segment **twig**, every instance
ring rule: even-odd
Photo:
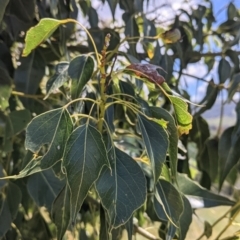
[[[152,240],[160,240],[160,238],[156,237],[152,234],[145,230],[144,228],[140,227],[135,223],[134,224],[133,223],[135,232],[139,234],[147,239]]]

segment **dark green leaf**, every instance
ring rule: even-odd
[[[44,99],[47,99],[50,94],[51,93],[55,91],[65,83],[68,79],[68,71],[69,63],[67,62],[59,62],[55,67],[55,73],[48,81],[46,85],[46,95]]]
[[[6,199],[8,206],[9,210],[11,214],[12,221],[16,218],[19,208],[19,204],[21,203],[22,195],[21,191],[17,185],[9,181],[7,189],[7,195]]]
[[[98,26],[99,21],[97,12],[93,7],[89,7],[88,11],[88,15],[89,21],[91,28],[97,28]]]
[[[11,81],[12,81],[7,70],[4,65],[2,67],[1,61],[0,59],[0,73],[1,71],[0,80],[0,110],[5,110],[9,105],[8,101],[11,94]]]
[[[70,191],[67,185],[61,190],[61,191],[53,202],[51,216],[52,214],[53,221],[57,227],[57,239],[62,239],[62,238],[68,227],[70,220],[70,207],[71,209],[70,202]]]
[[[177,227],[170,223],[169,222],[167,231],[166,236],[166,240],[170,240],[174,239],[175,234],[177,230]]]
[[[39,49],[38,49],[34,51],[29,55],[30,56],[20,58],[19,60],[22,64],[15,70],[14,77],[14,81],[16,86],[16,90],[27,94],[34,94],[36,93],[40,83],[45,73],[45,62],[41,53]],[[23,98],[25,99],[21,99],[25,106],[29,106],[29,105],[32,100],[33,99]]]
[[[236,126],[236,127],[231,127],[225,130],[220,138],[219,143],[218,153],[219,155],[219,171],[220,175],[219,184],[219,189],[221,189],[223,183],[228,174],[233,167],[238,163],[240,156],[240,147],[239,149],[240,144],[239,129],[237,129],[237,126],[239,127],[239,123],[240,119],[238,117],[238,122]],[[238,109],[240,105],[240,104],[238,104]]]
[[[230,20],[234,20],[234,19],[239,17],[239,14],[237,9],[233,3],[231,2],[228,6],[227,15],[228,13],[228,19]]]
[[[207,139],[204,145],[203,151],[201,153],[199,157],[200,162],[201,166],[201,170],[206,171],[209,176],[213,183],[216,178],[218,173],[218,139],[216,138],[210,138],[212,139]]]
[[[28,178],[27,187],[28,191],[30,195],[34,200],[36,204],[40,207],[44,206],[49,210],[47,211],[51,211],[51,207],[54,200],[57,196],[60,191],[63,187],[65,183],[64,181],[60,181],[54,174],[54,173],[50,168],[49,170],[43,171],[32,175]]]
[[[240,80],[240,73],[238,73],[234,75],[232,80],[231,83],[230,87],[228,89],[228,101],[229,103],[232,99],[234,95],[238,90],[239,92]]]
[[[141,169],[137,163],[128,155],[117,148],[115,148],[115,156],[112,156],[111,161],[111,170],[105,167],[96,183],[96,189],[100,197],[102,204],[106,211],[108,215],[107,216],[109,220],[110,228],[115,228],[120,226],[127,222],[130,218],[136,209],[138,209],[144,203],[146,196],[146,183],[144,175]]]
[[[1,0],[1,4],[0,15],[0,24],[1,24],[5,11],[7,4],[8,6],[9,0]]]
[[[111,10],[111,12],[114,20],[114,18],[115,12],[118,1],[119,0],[107,0],[108,3]]]
[[[108,160],[106,149],[103,141],[102,136],[94,127],[88,124],[86,124],[81,126],[74,130],[67,141],[63,158],[63,166],[65,169],[67,176],[67,181],[70,189],[71,197],[71,220],[74,222],[78,212],[79,211],[86,196],[90,188],[97,179],[104,165],[109,165]]]
[[[191,205],[188,200],[184,195],[181,195],[183,201],[184,209],[184,210],[180,218],[179,223],[179,229],[180,235],[179,240],[183,240],[185,239],[189,228],[192,221],[192,209]]]
[[[228,61],[223,58],[222,58],[219,63],[218,69],[219,79],[219,83],[221,84],[225,82],[230,76],[231,71],[231,67]]]
[[[164,128],[159,124],[153,121],[149,120],[145,117],[141,115],[138,115],[138,118],[140,129],[144,143],[146,147],[148,157],[151,163],[154,179],[155,182],[157,182],[159,177],[161,173],[162,165],[165,161],[166,159],[166,155],[169,144],[168,137],[168,135]]]
[[[184,209],[183,208],[183,202],[180,194],[172,184],[160,178],[156,185],[155,199],[156,199],[155,203],[158,202],[162,207],[166,215],[170,222],[176,226],[178,226],[179,221],[182,213]]]
[[[178,174],[178,181],[179,189],[188,199],[191,204],[192,208],[206,208],[224,205],[230,206],[234,204],[234,202],[225,197],[215,194],[203,188],[196,182],[187,177],[187,175],[182,174]]]
[[[215,85],[213,80],[211,80],[207,88],[206,94],[204,98],[201,100],[199,104],[205,106],[200,107],[199,111],[197,111],[194,115],[194,116],[198,116],[200,115],[207,110],[211,109],[215,102],[217,98],[219,91],[219,90],[216,85]]]
[[[35,117],[29,124],[27,128],[26,133],[25,147],[35,153],[38,153],[44,145],[48,144],[48,150],[41,160],[41,168],[44,169],[49,168],[62,158],[63,153],[66,140],[72,131],[73,125],[71,118],[68,112],[65,108],[60,108],[53,110],[49,111]]]
[[[9,115],[10,121],[8,121],[7,127],[6,131],[7,129],[8,135],[7,133],[8,138],[9,138],[19,133],[24,130],[27,125],[30,121],[32,119],[30,111],[26,109],[22,109],[24,110],[12,111]]]
[[[78,98],[83,88],[90,79],[92,75],[94,68],[94,62],[91,56],[86,55],[82,55],[75,58],[70,62],[68,70],[68,74],[72,80],[71,91],[71,95],[72,99],[74,99]]]
[[[172,117],[168,111],[162,108],[156,107],[151,107],[151,113],[153,118],[162,119],[166,120],[168,123],[167,125],[167,129],[169,133],[169,154],[171,170],[173,179],[176,180],[177,175],[177,171],[178,153],[178,134],[177,129],[174,118]]]
[[[11,215],[7,201],[7,200],[4,195],[0,193],[0,225],[0,237],[3,237],[6,233],[11,227],[12,218]]]
[[[0,191],[5,185],[6,187],[7,181],[5,180],[0,180]],[[1,163],[0,164],[0,178],[3,178],[4,176],[3,167]]]

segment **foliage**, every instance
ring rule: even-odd
[[[232,190],[237,180],[239,164],[239,102],[235,102],[239,84],[239,52],[235,49],[240,37],[240,13],[233,3],[229,3],[227,11],[228,19],[214,30],[212,4],[209,0],[191,10],[180,9],[166,30],[144,7],[150,1],[101,1],[110,7],[112,15],[111,28],[100,22],[98,13],[89,1],[38,1],[25,4],[24,0],[16,1],[4,0],[0,12],[0,70],[0,186],[0,236],[4,239],[67,239],[67,230],[81,239],[122,239],[123,228],[127,230],[128,240],[137,232],[149,239],[157,239],[141,227],[148,222],[145,213],[151,221],[160,222],[159,237],[166,239],[186,239],[195,209],[226,205],[231,207],[224,217],[230,213],[229,222],[217,238],[232,224],[240,211],[239,196],[224,196],[213,189],[225,190],[229,185]],[[208,84],[205,95],[197,104],[191,103],[190,93],[182,88],[181,81],[189,64],[204,62],[209,72],[217,65],[218,78],[209,81],[204,78],[194,78]],[[222,132],[222,120],[213,136],[203,113],[213,107],[225,93],[228,102],[236,103],[237,120],[235,126],[229,126]],[[116,26],[115,12],[118,5],[123,11],[122,19],[125,24],[120,28]],[[206,223],[204,233],[197,238],[210,237],[214,224]],[[84,18],[88,20],[89,28],[77,21],[78,4]],[[212,53],[210,46],[214,40],[222,51]],[[179,62],[177,73],[173,66]],[[89,235],[89,224],[93,231]],[[196,151],[195,156],[190,153]]]

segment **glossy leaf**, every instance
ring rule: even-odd
[[[174,108],[178,125],[178,131],[180,135],[184,134],[188,134],[190,129],[192,128],[192,117],[190,113],[188,111],[188,106],[186,102],[182,99],[181,98],[176,96],[168,95],[168,97],[172,103]]]
[[[218,70],[219,78],[219,82],[222,84],[223,83],[230,77],[231,67],[229,63],[226,59],[222,58],[219,63]]]
[[[70,189],[71,196],[70,200],[71,204],[71,219],[73,223],[76,218],[77,214],[80,209],[85,198],[89,190],[93,184],[98,178],[101,171],[104,165],[109,165],[106,148],[103,141],[102,136],[94,127],[88,124],[84,124],[74,130],[67,141],[63,158],[63,166],[66,172],[68,185]]]
[[[179,224],[180,217],[184,209],[183,208],[183,202],[180,194],[177,190],[172,184],[165,180],[161,179],[160,178],[156,185],[155,200],[156,198],[155,204],[159,204],[161,205],[163,209],[165,214],[169,220],[174,226],[178,227],[178,222]],[[157,210],[156,213],[158,214]]]
[[[148,157],[150,160],[154,178],[154,181],[157,182],[159,177],[161,173],[162,165],[165,161],[166,159],[166,155],[168,148],[169,144],[168,135],[164,128],[159,124],[153,121],[149,120],[145,117],[140,115],[138,115],[139,126],[146,149]]]
[[[169,134],[169,146],[168,150],[169,154],[170,162],[172,176],[171,177],[175,180],[176,180],[177,172],[178,152],[178,133],[174,118],[172,117],[168,111],[162,108],[156,107],[151,107],[151,115],[153,118],[162,119],[166,120],[168,122],[167,126],[167,130]]]
[[[59,62],[55,67],[55,73],[48,81],[46,85],[46,95],[44,99],[44,100],[47,99],[50,94],[55,91],[65,83],[68,79],[68,71],[69,63],[67,62]]]
[[[230,206],[234,204],[234,202],[227,198],[220,195],[215,194],[206,189],[202,187],[196,182],[187,177],[187,175],[182,174],[178,174],[178,181],[179,189],[188,199],[193,209],[194,208],[206,208],[224,205]]]
[[[54,200],[57,196],[60,191],[63,187],[65,183],[64,181],[60,181],[54,174],[54,173],[50,168],[49,170],[43,171],[30,176],[28,179],[27,186],[28,191],[30,195],[34,200],[35,203],[40,207],[44,206],[45,207],[50,211],[51,211],[51,207]]]
[[[126,223],[137,209],[144,203],[146,196],[146,183],[144,175],[139,165],[128,155],[117,148],[114,149],[115,155],[116,156],[112,156],[111,163],[111,170],[105,167],[96,183],[96,189],[99,195],[102,204],[107,213],[107,218],[111,228],[116,228]]]
[[[57,228],[57,239],[62,239],[62,238],[68,227],[70,220],[70,211],[71,207],[70,202],[70,192],[68,186],[66,185],[61,191],[55,199],[52,206],[52,210],[51,214],[54,222]]]
[[[94,68],[94,62],[91,56],[86,55],[82,55],[75,58],[70,62],[68,70],[68,74],[72,80],[71,89],[71,95],[72,99],[74,99],[78,98],[83,88],[90,79],[92,75]]]
[[[59,109],[52,110],[39,115],[32,120],[29,124],[26,131],[25,147],[34,153],[38,154],[38,153],[43,146],[47,144],[48,146],[48,151],[44,155],[41,160],[41,168],[44,169],[48,168],[54,165],[58,161],[62,158],[65,144],[66,140],[71,133],[73,128],[73,124],[70,116],[67,110],[63,108],[57,108]]]
[[[38,46],[44,41],[51,36],[56,29],[62,24],[64,24],[68,22],[68,20],[59,20],[47,18],[43,18],[45,19],[41,19],[39,23],[35,26],[31,28],[30,29],[27,33],[25,40],[25,47],[22,55],[25,56],[29,55],[33,49],[34,49]]]

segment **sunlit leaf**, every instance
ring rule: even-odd
[[[90,79],[92,75],[94,68],[94,62],[91,56],[85,55],[80,55],[82,56],[78,56],[71,61],[69,65],[68,72],[68,74],[72,80],[71,89],[71,95],[72,99],[74,99],[78,98],[83,88]]]
[[[102,136],[98,130],[92,126],[88,124],[84,124],[74,130],[67,141],[63,158],[63,166],[66,172],[68,185],[70,189],[71,197],[70,196],[71,208],[71,219],[73,223],[76,218],[77,214],[80,209],[85,198],[90,188],[97,179],[104,165],[109,165],[106,149],[103,141]]]
[[[112,156],[111,163],[111,170],[105,167],[96,183],[96,189],[98,193],[102,203],[107,213],[109,221],[110,228],[115,228],[120,226],[127,222],[135,211],[144,203],[146,196],[146,183],[144,175],[140,167],[130,156],[116,148],[114,149],[115,155],[116,156]]]
[[[190,113],[188,111],[188,106],[186,102],[182,99],[181,98],[176,96],[168,95],[168,97],[172,103],[174,108],[178,125],[178,131],[180,135],[184,134],[188,134],[190,129],[192,128],[192,117]]]
[[[153,121],[149,120],[145,117],[140,115],[138,115],[138,119],[141,133],[142,133],[142,137],[145,145],[148,157],[150,160],[154,178],[154,181],[157,182],[159,177],[161,173],[162,165],[165,161],[166,159],[166,155],[169,144],[168,135],[164,128],[160,125]]]
[[[30,29],[27,33],[25,40],[25,47],[22,55],[25,56],[29,55],[33,49],[34,49],[38,46],[44,41],[51,36],[54,31],[62,24],[64,24],[68,22],[68,20],[59,20],[47,18],[43,18],[45,19],[41,19],[39,23],[35,26],[31,28]]]

